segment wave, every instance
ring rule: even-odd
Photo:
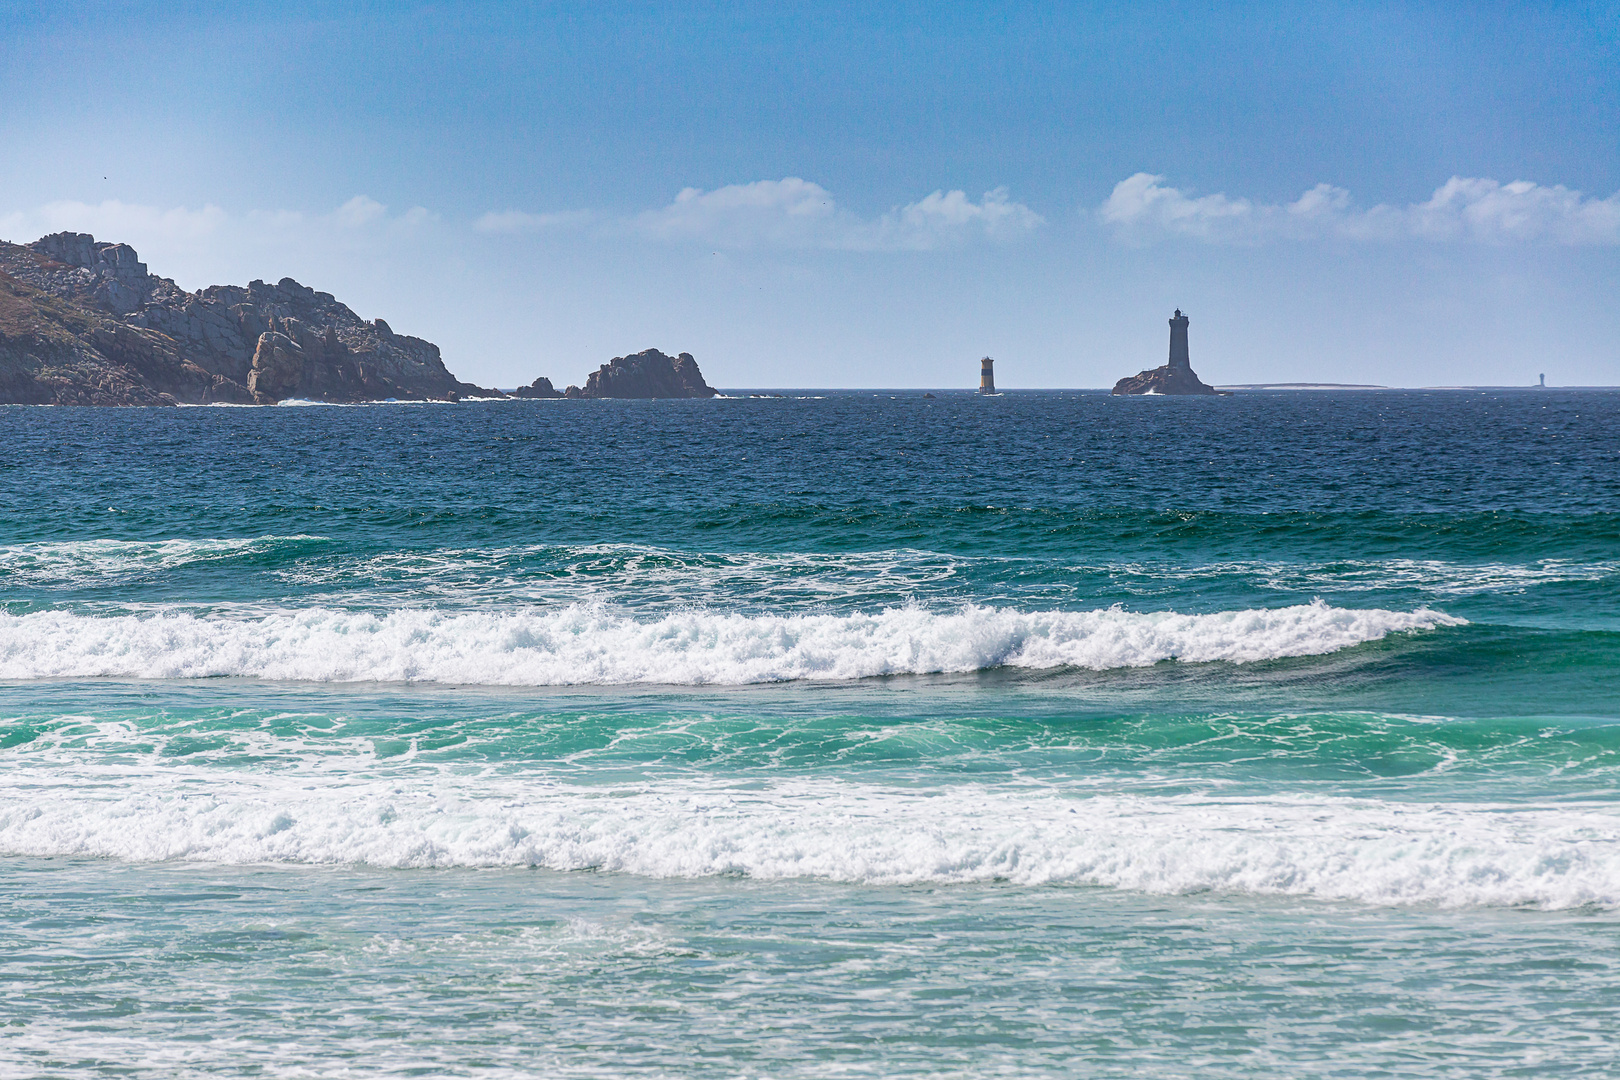
[[[1614,560],[1613,537],[1620,526],[1620,513],[1605,509],[1582,513],[1465,510],[1432,512],[1357,509],[1260,511],[1195,509],[1145,509],[1110,506],[1075,508],[1010,503],[997,505],[929,503],[878,506],[858,503],[784,501],[717,504],[710,512],[737,544],[770,548],[786,533],[821,550],[845,550],[854,538],[864,547],[898,546],[929,536],[930,545],[972,555],[1019,551],[1062,560],[1082,551],[1093,557],[1213,562],[1250,558],[1256,552],[1275,552],[1286,558],[1331,563],[1354,551],[1362,558],[1419,558],[1467,563],[1505,560],[1534,562],[1548,557],[1595,563]],[[468,506],[457,512],[483,526],[501,508]],[[666,530],[680,527],[672,515],[657,523]]]
[[[76,586],[93,585],[135,574],[167,572],[202,563],[214,563],[246,557],[255,558],[274,553],[299,554],[327,541],[326,537],[298,534],[235,538],[177,538],[155,541],[138,541],[107,539],[43,542],[0,545],[0,583],[31,586]]]
[[[843,553],[776,551],[695,551],[636,544],[538,544],[378,549],[332,542],[328,537],[300,534],[234,538],[56,541],[0,545],[0,584],[45,590],[102,588],[156,575],[189,573],[198,567],[235,572],[224,585],[234,598],[291,588],[311,604],[359,608],[413,595],[438,607],[477,607],[492,602],[560,604],[609,600],[622,605],[673,607],[677,605],[807,611],[831,604],[868,609],[912,601],[965,601],[1026,608],[1069,607],[1159,596],[1186,587],[1224,586],[1276,602],[1280,595],[1342,599],[1357,593],[1400,592],[1405,603],[1524,592],[1540,586],[1620,581],[1620,562],[1541,559],[1526,563],[1461,563],[1423,559],[1233,560],[1188,564],[1151,560],[1087,560],[955,554],[912,548]],[[201,599],[210,594],[192,579],[190,589]]]
[[[238,619],[177,612],[99,617],[57,611],[0,616],[0,679],[119,677],[175,679],[227,676],[318,682],[387,681],[512,685],[623,684],[732,684],[972,671],[997,667],[1106,669],[1148,666],[1165,660],[1242,663],[1329,653],[1400,632],[1464,625],[1466,621],[1432,610],[1343,609],[1317,603],[1211,614],[1133,613],[1118,609],[1071,612],[965,606],[949,613],[908,606],[869,614],[744,615],[691,611],[642,620],[597,604],[554,609],[456,613],[417,609],[378,613],[313,608]]]
[[[1254,585],[1281,589],[1356,592],[1415,590],[1435,595],[1462,596],[1497,593],[1521,593],[1536,585],[1602,582],[1620,575],[1620,561],[1586,561],[1545,558],[1526,563],[1479,562],[1460,563],[1441,560],[1394,558],[1390,559],[1341,559],[1326,563],[1303,561],[1234,561],[1187,566],[1142,563],[1106,568],[1111,574],[1139,576],[1143,581],[1199,582],[1223,578],[1242,579]]]
[[[443,773],[424,783],[421,771],[337,782],[310,773],[268,776],[178,768],[111,779],[105,768],[79,787],[59,770],[14,770],[0,796],[0,852],[9,855],[230,863],[357,864],[391,868],[522,866],[565,871],[594,870],[667,878],[737,875],[766,880],[808,878],[863,884],[1008,882],[1022,886],[1083,885],[1172,894],[1210,891],[1354,901],[1382,905],[1620,907],[1620,815],[1612,804],[1446,804],[1299,795],[1256,797],[1098,795],[1078,798],[1049,789],[968,784],[927,790],[820,779],[772,783],[673,781],[624,789],[574,786],[494,774],[475,783]]]

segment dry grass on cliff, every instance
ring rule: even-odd
[[[42,292],[0,270],[0,339],[29,339],[56,344],[68,344],[103,323],[104,317],[80,306]]]

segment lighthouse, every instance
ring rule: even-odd
[[[1160,367],[1143,371],[1136,376],[1119,380],[1113,390],[1113,395],[1193,395],[1230,396],[1230,391],[1218,390],[1203,383],[1191,368],[1188,341],[1189,318],[1178,309],[1168,322],[1171,329],[1168,362]]]
[[[981,381],[978,393],[982,395],[993,395],[997,393],[994,382],[993,366],[994,362],[990,356],[984,356],[981,361]]]
[[[1188,341],[1188,333],[1189,319],[1178,308],[1169,322],[1171,330],[1168,363],[1169,368],[1190,371],[1190,357]]]

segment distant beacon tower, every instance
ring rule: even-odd
[[[1190,359],[1188,341],[1188,332],[1189,320],[1178,308],[1168,323],[1171,329],[1168,366],[1173,369],[1190,370]]]
[[[981,380],[979,391],[980,395],[996,395],[993,370],[994,361],[990,356],[984,356],[981,361]]]
[[[1541,388],[1545,388],[1545,374],[1543,373],[1539,375],[1540,381],[1539,385]]]

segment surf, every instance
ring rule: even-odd
[[[567,783],[544,775],[484,775],[477,781],[403,762],[381,773],[228,772],[173,766],[144,772],[101,766],[82,788],[59,770],[14,769],[6,796],[27,789],[28,799],[0,798],[0,851],[9,856],[98,857],[132,862],[275,863],[411,868],[525,867],[668,878],[812,879],[864,885],[958,885],[999,882],[1021,887],[1087,886],[1172,896],[1206,892],[1350,901],[1376,906],[1620,908],[1620,815],[1610,803],[1437,803],[1289,793],[1264,796],[1076,794],[1042,785],[963,783],[918,788],[813,777],[786,780],[666,778],[620,787]]]
[[[1023,610],[969,604],[945,611],[909,605],[866,614],[752,615],[696,610],[642,618],[602,604],[573,604],[560,609],[448,612],[429,609],[359,612],[316,607],[237,618],[172,610],[146,615],[95,616],[58,610],[0,616],[0,679],[114,678],[189,679],[226,676],[313,682],[413,682],[532,686],[584,684],[741,684],[806,680],[848,680],[890,675],[970,672],[1000,667],[1109,669],[1151,666],[1164,661],[1244,663],[1329,653],[1397,634],[1461,626],[1467,621],[1429,608],[1406,611],[1337,608],[1319,601],[1286,607],[1197,614],[1130,612],[1117,607],[1091,611]]]

